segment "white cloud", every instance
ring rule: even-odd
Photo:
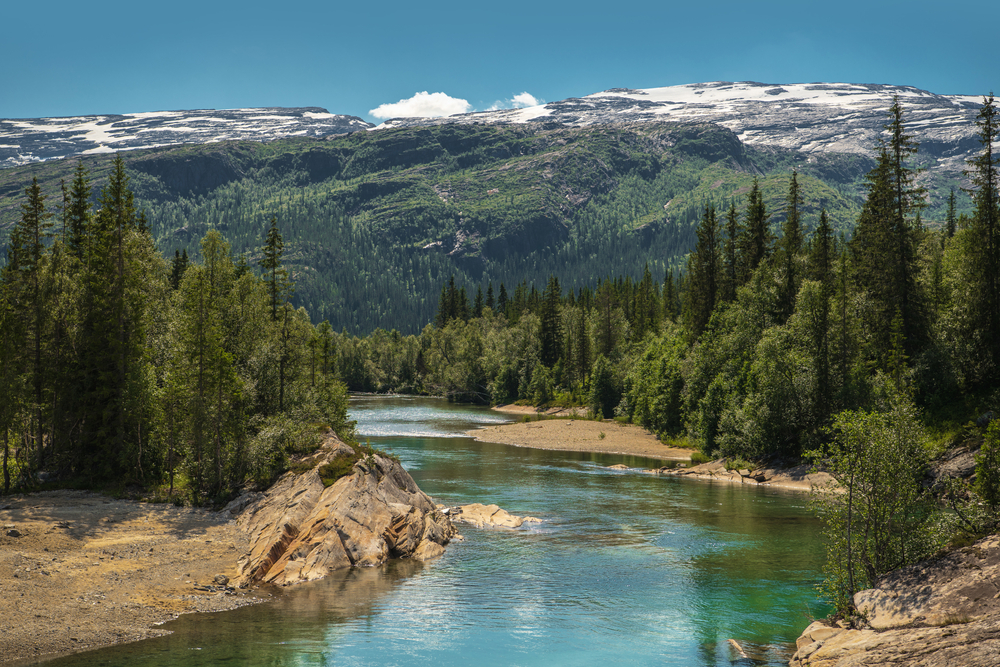
[[[524,108],[539,105],[541,102],[532,95],[527,92],[523,92],[516,95],[511,100],[513,108]]]
[[[385,119],[399,117],[437,117],[470,112],[473,106],[466,100],[452,97],[442,92],[430,93],[424,91],[415,93],[413,97],[394,103],[383,104],[369,111],[370,116]]]
[[[526,91],[515,95],[512,98],[504,100],[498,100],[491,105],[488,110],[493,111],[503,109],[518,109],[535,106],[544,103]]]

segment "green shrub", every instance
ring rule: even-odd
[[[337,457],[330,462],[320,467],[318,471],[325,488],[331,486],[339,479],[352,473],[354,466],[362,457],[356,453],[353,455],[348,455],[344,454]]]
[[[699,451],[696,451],[691,453],[691,463],[695,465],[711,462],[715,459]]]

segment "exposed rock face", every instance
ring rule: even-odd
[[[933,667],[975,667],[1000,664],[1000,536],[992,536],[937,560],[928,560],[883,576],[876,588],[857,593],[853,601],[859,610],[867,615],[869,629],[830,627],[818,622],[809,626],[797,642],[797,652],[789,664],[794,667],[809,665],[813,667],[850,667],[890,665]]]
[[[450,518],[456,522],[469,524],[479,528],[488,527],[499,527],[516,528],[520,527],[525,523],[541,523],[540,519],[528,516],[524,517],[514,516],[494,504],[486,505],[475,503],[447,510]]]
[[[321,578],[331,571],[346,567],[378,565],[391,558],[429,559],[441,554],[444,546],[456,534],[451,522],[417,486],[408,473],[396,462],[376,455],[358,462],[351,473],[325,488],[317,469],[338,456],[354,454],[350,447],[331,435],[310,461],[316,465],[306,473],[287,472],[265,493],[254,499],[239,513],[238,524],[250,535],[251,549],[239,562],[237,586],[245,586],[258,582],[286,585]],[[235,503],[230,511],[239,509]]]

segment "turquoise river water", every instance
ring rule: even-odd
[[[809,514],[806,495],[762,487],[706,482],[607,469],[613,463],[650,468],[657,463],[643,458],[536,450],[477,442],[462,435],[463,431],[508,420],[483,408],[455,406],[439,400],[403,397],[354,397],[350,408],[361,439],[397,454],[423,490],[443,504],[495,503],[515,514],[537,516],[544,521],[518,530],[460,528],[465,540],[451,543],[442,557],[426,564],[401,560],[382,567],[339,572],[325,580],[287,590],[269,603],[217,614],[187,615],[164,626],[174,632],[166,637],[69,656],[45,663],[52,666],[164,667],[209,665],[294,666],[431,665],[668,665],[702,667],[733,664],[736,659],[726,640],[735,638],[751,657],[736,664],[785,665],[793,649],[789,647],[811,619],[829,611],[815,596],[822,553],[818,522]]]

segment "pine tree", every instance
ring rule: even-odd
[[[952,188],[949,194],[945,230],[946,238],[950,239],[950,238],[954,237],[956,230],[956,201],[954,188]]]
[[[277,321],[279,308],[291,292],[291,284],[288,277],[287,271],[284,267],[281,260],[284,248],[283,238],[277,226],[276,216],[272,216],[262,251],[263,257],[260,264],[265,273],[265,279],[270,297],[272,321]]]
[[[810,263],[813,279],[820,283],[820,302],[816,312],[816,320],[812,329],[813,364],[816,375],[816,390],[814,400],[814,413],[818,415],[829,414],[831,396],[829,338],[829,327],[830,305],[833,289],[833,273],[832,268],[833,238],[826,210],[822,209],[820,216],[820,222],[813,234]]]
[[[890,336],[892,323],[898,307],[906,350],[911,355],[920,349],[926,338],[928,329],[925,296],[918,281],[919,266],[918,245],[920,232],[910,215],[922,206],[923,189],[913,185],[915,172],[906,166],[905,159],[917,150],[917,145],[905,131],[902,120],[902,111],[897,100],[890,112],[890,122],[884,126],[890,139],[881,142],[876,165],[866,177],[867,198],[857,223],[851,249],[855,262],[857,284],[866,293],[871,304],[865,315],[867,327],[872,334],[869,355],[884,366],[888,362],[887,353],[891,346]]]
[[[509,300],[507,291],[503,283],[501,281],[497,305],[499,313],[505,317],[508,317],[508,310]]]
[[[734,200],[732,201],[726,215],[725,234],[722,259],[723,263],[723,278],[720,293],[720,300],[726,302],[736,300],[736,289],[740,286],[739,279],[739,258],[738,249],[741,243],[739,217]]]
[[[542,363],[548,367],[552,367],[562,355],[563,330],[562,325],[562,316],[560,303],[562,294],[558,279],[553,274],[549,279],[543,295],[540,316],[540,331],[539,335],[541,346],[540,354]]]
[[[71,186],[69,200],[65,215],[67,219],[68,233],[67,244],[70,252],[79,259],[83,258],[86,251],[85,244],[90,233],[91,215],[91,199],[92,193],[88,172],[80,159],[77,164],[74,179]]]
[[[46,210],[45,202],[46,196],[42,194],[37,178],[33,178],[32,185],[25,189],[27,200],[22,206],[21,220],[11,233],[11,256],[10,265],[15,307],[15,312],[26,325],[29,349],[24,349],[24,358],[28,360],[33,391],[33,425],[32,431],[39,467],[44,463],[43,386],[44,369],[43,365],[42,342],[48,320],[48,305],[43,298],[43,289],[42,285],[47,242],[51,235],[51,212]]]
[[[982,152],[969,161],[970,169],[966,172],[973,186],[970,192],[975,202],[975,211],[970,225],[974,241],[971,245],[971,275],[977,283],[969,288],[975,339],[983,341],[983,365],[986,370],[981,375],[983,380],[996,381],[1000,376],[1000,155],[994,153],[992,145],[1000,139],[1000,116],[992,93],[985,99],[976,120]]]
[[[176,291],[179,287],[184,274],[189,264],[189,260],[186,248],[182,252],[179,250],[175,250],[175,254],[171,266],[171,276],[170,280],[171,288]]]
[[[687,292],[687,308],[689,328],[694,339],[699,337],[707,325],[718,299],[721,270],[720,247],[720,229],[714,206],[710,204],[705,206],[704,212],[697,231],[697,245],[688,260],[688,273],[690,280]]]
[[[740,266],[739,285],[745,284],[756,269],[771,253],[772,237],[768,224],[768,216],[758,180],[755,178],[750,192],[748,196],[744,222],[744,229],[740,231],[739,261]]]
[[[793,171],[786,200],[785,219],[783,226],[783,235],[779,243],[781,263],[784,274],[784,279],[779,299],[779,310],[782,318],[787,318],[793,311],[800,281],[798,274],[797,261],[802,245],[802,235],[799,209],[802,201],[797,180],[797,173]]]
[[[485,302],[485,306],[492,311],[496,312],[496,305],[492,281],[489,281],[488,285]]]

